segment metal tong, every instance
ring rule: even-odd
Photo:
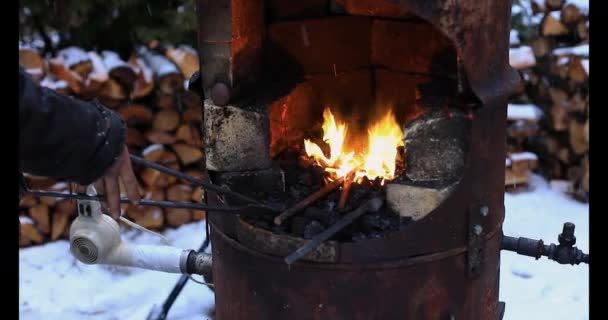
[[[198,187],[200,187],[206,190],[211,190],[223,195],[235,198],[247,203],[247,204],[239,206],[212,206],[203,204],[188,202],[160,201],[156,201],[144,199],[140,200],[138,204],[144,206],[154,206],[164,208],[178,208],[207,211],[238,212],[254,209],[260,209],[278,212],[282,209],[267,205],[247,196],[201,180],[178,171],[130,154],[130,158],[133,163],[149,168],[157,170],[161,172],[187,181]],[[42,190],[32,190],[28,188],[26,192],[35,196],[44,197],[64,198],[80,200],[104,200],[104,195],[91,196],[84,194],[58,192]],[[132,203],[129,199],[121,196],[120,203]]]

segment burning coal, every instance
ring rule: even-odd
[[[329,156],[326,156],[321,147],[308,139],[304,140],[306,154],[314,159],[316,163],[329,173],[329,179],[334,180],[345,176],[354,172],[355,181],[360,183],[364,177],[370,180],[380,179],[382,184],[387,180],[392,180],[395,176],[398,147],[403,146],[404,133],[397,122],[393,113],[390,109],[383,117],[368,129],[367,144],[360,150],[355,150],[347,146],[347,141],[358,142],[366,141],[364,137],[349,135],[346,123],[337,121],[330,109],[326,108],[323,114],[323,140],[329,147]]]

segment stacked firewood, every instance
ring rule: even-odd
[[[203,155],[201,134],[202,104],[198,95],[186,89],[187,81],[199,67],[197,54],[190,46],[167,47],[163,50],[143,47],[126,60],[112,51],[94,52],[72,47],[62,50],[54,57],[44,58],[33,49],[22,47],[19,51],[20,65],[42,86],[51,88],[57,92],[86,100],[96,99],[122,116],[128,126],[127,143],[131,153],[200,178]],[[38,198],[28,195],[20,202],[21,235],[20,247],[68,237],[69,224],[76,215],[75,209],[76,201],[44,197]],[[188,201],[200,202],[203,195],[202,190],[176,178],[151,169],[135,167],[144,198],[149,200]],[[147,228],[160,229],[167,226],[174,227],[193,221],[205,219],[205,212],[182,209],[165,209],[122,204],[127,218]],[[66,192],[70,189],[69,182],[34,176],[25,174],[30,188]]]
[[[529,38],[523,41],[525,45],[519,43],[516,30],[511,45],[510,64],[519,71],[524,81],[520,94],[513,98],[509,108],[520,108],[508,119],[511,123],[508,133],[510,153],[531,152],[538,156],[538,170],[563,190],[580,200],[587,201],[589,189],[589,167],[588,162],[589,138],[589,100],[588,13],[586,9],[564,0],[547,1],[533,1],[531,2],[532,26],[535,30]],[[526,114],[525,119],[521,119],[521,114]]]

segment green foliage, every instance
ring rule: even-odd
[[[163,43],[176,44],[187,44],[196,47],[197,24],[194,0],[39,0],[21,0],[20,5],[20,35],[22,39],[38,36],[43,38],[52,32],[57,32],[59,39],[58,48],[74,45],[90,50],[92,49],[101,50],[107,49],[114,50],[126,55],[132,51],[134,45],[145,43],[155,38]]]
[[[525,42],[536,37],[538,30],[538,25],[532,23],[532,14],[531,10],[527,10],[530,6],[530,0],[513,0],[512,7],[518,7],[522,10],[513,11],[512,14],[511,24],[513,29],[517,30],[520,38],[520,41]]]

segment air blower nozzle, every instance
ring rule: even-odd
[[[138,245],[122,242],[118,223],[110,217],[102,213],[99,201],[78,200],[78,215],[71,225],[69,235],[71,253],[80,261],[86,264],[101,264],[125,266],[172,273],[195,274],[211,276],[211,256],[204,253],[198,253],[193,250],[186,250],[170,246],[146,245]],[[93,186],[88,186],[87,194],[93,196],[96,192]]]

